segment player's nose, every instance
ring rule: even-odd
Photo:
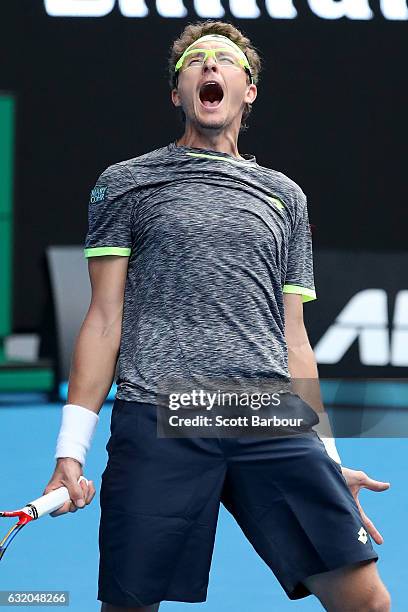
[[[219,67],[214,57],[208,57],[204,63],[203,64],[203,72],[205,73],[209,71],[219,72]]]

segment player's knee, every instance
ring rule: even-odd
[[[389,612],[391,609],[391,597],[389,593],[389,592],[384,589],[379,603],[378,612]]]
[[[386,589],[382,586],[377,591],[377,589],[372,593],[362,609],[365,612],[389,612],[391,609],[391,599],[390,595]]]
[[[329,604],[328,604],[326,609],[332,612],[351,612],[357,610],[360,612],[389,612],[391,609],[391,599],[390,595],[383,584],[379,583],[378,587],[367,589],[358,593],[354,592],[350,593],[350,597],[346,597],[339,607],[340,602],[339,602],[337,597]]]

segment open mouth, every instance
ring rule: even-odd
[[[224,93],[222,88],[220,84],[214,81],[210,81],[203,84],[200,89],[199,93],[199,97],[202,104],[207,107],[215,107],[219,105],[224,97]]]

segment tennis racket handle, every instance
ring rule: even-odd
[[[53,512],[59,508],[70,499],[67,487],[61,487],[52,491],[33,501],[22,510],[31,514],[35,508],[34,515],[38,514],[32,518],[39,518],[44,515]]]

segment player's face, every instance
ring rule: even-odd
[[[218,62],[214,57],[208,57],[204,63],[194,59],[194,55],[190,55],[185,61],[179,74],[178,88],[173,90],[172,95],[173,103],[177,106],[182,106],[188,123],[195,124],[204,129],[221,130],[235,122],[239,128],[241,118],[245,103],[252,103],[256,97],[257,90],[255,84],[250,84],[246,71],[238,64],[222,60]],[[228,47],[228,43],[208,40],[210,41],[199,42],[192,48],[209,49],[218,49],[222,47]],[[234,50],[231,45],[232,55]]]

